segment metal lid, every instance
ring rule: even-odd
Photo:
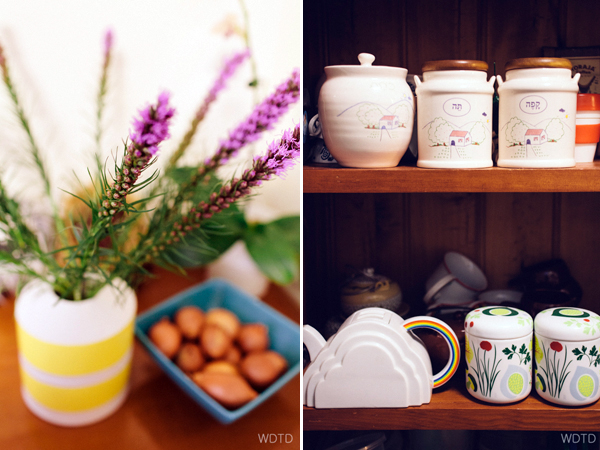
[[[506,63],[505,68],[506,71],[517,69],[540,68],[562,68],[572,70],[572,64],[570,60],[563,58],[539,57],[541,58],[520,58],[511,60]]]
[[[398,67],[384,66],[373,66],[372,64],[375,59],[374,55],[367,53],[359,53],[358,58],[360,65],[334,65],[325,67],[325,72],[328,77],[333,76],[351,76],[355,75],[362,76],[396,76],[405,77],[407,73],[407,69]]]
[[[465,330],[468,334],[482,338],[497,339],[511,339],[523,337],[529,334],[533,331],[533,319],[528,313],[516,308],[504,306],[489,306],[475,309],[470,312],[465,319]]]
[[[563,341],[586,341],[600,338],[600,316],[594,312],[580,308],[568,307],[559,307],[544,310],[537,314],[535,320],[535,326],[536,334],[551,339],[555,339]]]
[[[471,70],[487,72],[488,68],[488,64],[484,61],[472,60],[438,60],[436,61],[428,61],[423,64],[422,69],[423,72],[431,71],[452,70]]]

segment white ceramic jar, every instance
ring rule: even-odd
[[[467,364],[466,383],[469,394],[480,400],[492,403],[510,403],[522,400],[528,396],[531,390],[533,320],[529,314],[516,308],[501,306],[491,306],[474,309],[465,317],[465,356]]]
[[[326,80],[321,89],[318,102],[319,116],[322,126],[323,136],[327,149],[342,166],[367,168],[396,166],[406,151],[411,138],[414,119],[414,101],[412,92],[406,81],[407,69],[382,66],[371,66],[375,58],[372,54],[362,53],[358,56],[361,66],[345,65],[325,67]]]
[[[482,61],[462,60],[429,61],[423,65],[423,82],[415,75],[416,90],[418,106],[418,166],[428,168],[479,168],[492,166],[492,108],[495,76],[487,80],[488,64]]]
[[[503,167],[536,168],[571,167],[575,165],[574,153],[575,145],[575,125],[579,73],[571,78],[571,61],[560,58],[523,58],[509,61],[506,65],[506,82],[498,75],[499,112],[498,135],[498,166]]]
[[[535,384],[537,393],[546,400],[560,405],[581,406],[596,402],[600,397],[600,315],[584,309],[569,307],[547,309],[537,314],[535,320]]]

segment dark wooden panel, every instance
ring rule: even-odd
[[[505,193],[487,194],[486,200],[485,235],[485,261],[483,268],[488,278],[490,289],[506,289],[510,279],[519,274],[521,267],[533,264],[553,257],[552,247],[554,226],[553,221],[554,195],[549,193],[533,194],[524,193],[518,194]]]
[[[577,0],[566,2],[565,14],[560,17],[565,24],[566,33],[564,46],[570,47],[596,46],[600,45],[600,26],[598,26],[600,14],[600,1],[596,0]]]
[[[482,212],[481,195],[459,193],[455,194],[410,194],[410,227],[408,231],[410,235],[408,251],[410,264],[407,268],[410,272],[413,278],[412,286],[406,286],[414,296],[424,296],[424,283],[428,277],[442,261],[444,254],[448,251],[456,251],[465,255],[480,264],[482,246],[481,239],[483,229],[479,226],[480,218]]]
[[[487,58],[490,64],[496,61],[497,73],[504,77],[504,67],[507,61],[516,58],[538,56],[542,56],[542,46],[556,47],[558,43],[559,13],[556,2],[529,0],[490,0],[488,6]]]
[[[561,194],[560,237],[559,254],[567,263],[575,279],[581,284],[583,291],[582,307],[600,312],[600,194],[594,193],[566,194]]]

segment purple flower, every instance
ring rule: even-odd
[[[106,190],[98,216],[113,216],[123,208],[123,202],[125,198],[134,187],[140,175],[149,165],[153,156],[158,152],[158,145],[169,136],[169,123],[176,110],[169,106],[169,93],[164,92],[159,95],[157,105],[150,105],[139,111],[139,118],[135,118],[133,122],[133,129],[130,133],[131,142],[126,149],[122,164],[116,171],[115,182]]]
[[[299,97],[299,70],[295,69],[290,78],[277,87],[274,93],[267,97],[263,102],[256,106],[254,110],[249,117],[230,133],[227,139],[221,141],[220,146],[216,153],[204,166],[199,169],[199,175],[202,175],[214,169],[228,161],[230,157],[235,155],[239,149],[246,145],[257,140],[263,131],[272,129],[275,123],[288,109],[289,105],[295,103]]]
[[[159,95],[157,105],[155,106],[149,106],[144,109],[139,111],[140,117],[133,120],[133,131],[129,133],[132,143],[137,149],[142,151],[145,149],[147,153],[153,156],[157,153],[158,149],[157,145],[170,136],[168,132],[169,128],[169,120],[173,117],[175,110],[169,106],[169,100],[170,94],[165,91]]]
[[[300,126],[296,125],[294,129],[285,131],[281,139],[270,144],[264,156],[254,158],[252,168],[245,170],[241,178],[234,178],[227,183],[217,192],[212,193],[208,202],[201,202],[182,218],[182,223],[175,223],[163,244],[170,245],[178,241],[194,228],[199,228],[202,221],[209,218],[227,208],[234,202],[251,193],[251,188],[260,185],[264,180],[268,180],[274,176],[282,176],[296,161],[300,154]],[[161,251],[162,243],[153,247],[152,251],[156,257]]]
[[[226,86],[226,82],[235,72],[244,60],[250,56],[250,49],[247,48],[243,51],[235,54],[225,62],[224,66],[219,76],[213,85],[204,101],[202,106],[197,113],[197,117],[199,114],[203,117],[208,109],[209,104],[214,101],[218,93]]]
[[[283,135],[280,141],[275,141],[270,144],[265,155],[254,157],[253,171],[261,171],[265,174],[263,179],[269,179],[274,175],[282,177],[288,169],[294,165],[300,153],[299,138],[299,124],[292,130],[286,130]]]
[[[105,64],[108,59],[109,59],[113,43],[114,38],[112,29],[109,28],[105,33],[104,42],[104,52]]]

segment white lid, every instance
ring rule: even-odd
[[[565,341],[586,341],[600,338],[600,316],[594,312],[580,308],[568,307],[559,307],[547,309],[538,313],[535,319],[535,326],[536,334],[547,338]]]
[[[374,55],[367,53],[359,53],[358,58],[361,65],[341,65],[325,66],[325,72],[327,77],[340,76],[365,76],[388,77],[400,77],[406,79],[407,69],[398,67],[384,66],[373,66],[372,64],[375,59]]]
[[[528,313],[516,308],[504,306],[488,306],[474,309],[465,317],[465,331],[470,335],[483,338],[496,339],[511,339],[523,337],[529,334],[533,331],[533,319]]]

